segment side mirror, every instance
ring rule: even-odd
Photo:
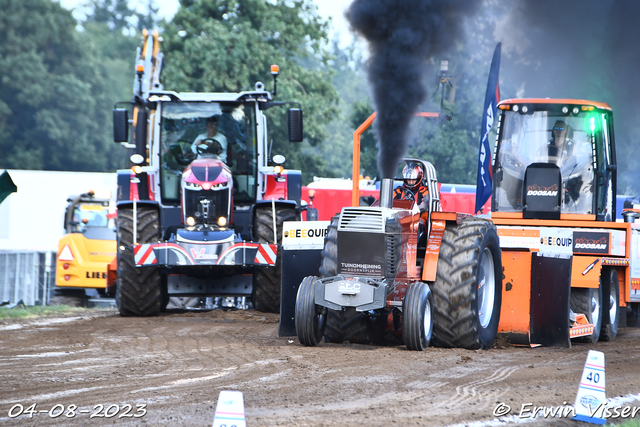
[[[288,111],[288,120],[289,142],[302,142],[303,138],[303,114],[301,108],[290,108]]]
[[[114,138],[114,142],[119,143],[128,141],[128,135],[129,131],[128,126],[128,109],[116,108],[113,110]]]

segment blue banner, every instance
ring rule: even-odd
[[[477,214],[491,196],[492,192],[492,185],[491,150],[488,137],[496,114],[497,104],[500,100],[500,96],[498,79],[499,73],[501,43],[498,43],[494,52],[490,70],[483,111],[483,118],[481,128],[481,132],[476,191],[475,213]]]

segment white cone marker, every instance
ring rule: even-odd
[[[239,391],[221,391],[217,402],[213,425],[213,427],[246,427],[244,408],[243,393]]]
[[[599,351],[590,350],[587,357],[574,406],[575,413],[574,420],[597,424],[605,424],[604,413],[607,403],[605,388],[605,362],[604,353]]]

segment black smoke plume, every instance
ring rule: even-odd
[[[377,115],[374,124],[379,146],[378,168],[383,178],[391,178],[407,147],[409,124],[421,103],[425,100],[426,90],[423,83],[427,62],[431,57],[448,50],[456,39],[461,36],[463,18],[473,12],[479,2],[471,0],[355,0],[345,13],[352,27],[368,41],[370,54],[367,69],[368,78]]]
[[[500,84],[503,98],[524,97],[542,97],[583,99],[606,102],[613,108],[618,166],[618,192],[640,196],[640,181],[638,177],[637,154],[640,149],[640,72],[640,26],[637,21],[640,14],[640,0],[582,0],[578,1],[530,0],[515,2],[506,2],[499,0],[484,0],[481,11],[486,18],[478,17],[480,21],[489,22],[493,19],[496,25],[484,27],[493,33],[487,37],[492,42],[503,41],[503,55],[500,73]]]

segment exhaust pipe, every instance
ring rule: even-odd
[[[383,178],[381,182],[380,193],[380,207],[387,208],[392,208],[393,202],[393,178]]]

